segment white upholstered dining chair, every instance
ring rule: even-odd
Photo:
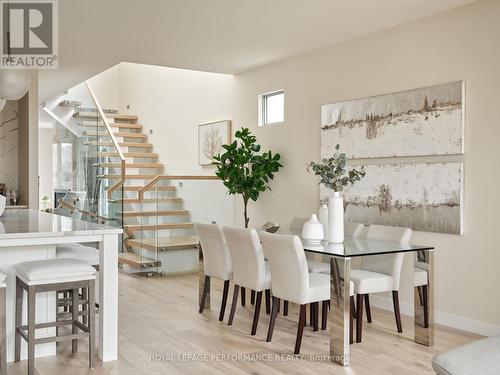
[[[369,294],[373,293],[388,292],[392,292],[393,303],[396,322],[398,332],[402,333],[402,328],[399,305],[399,290],[402,265],[404,257],[404,253],[396,253],[398,254],[379,255],[373,256],[363,260],[363,264],[361,269],[355,269],[351,270],[351,279],[354,284],[354,291],[356,295],[356,342],[361,342],[362,334],[363,306],[364,299],[368,323],[372,322],[369,300]],[[398,242],[402,244],[408,244],[412,233],[411,229],[407,228],[377,225],[370,225],[367,231],[366,238],[374,240]]]
[[[232,259],[234,291],[229,320],[228,325],[232,325],[237,304],[239,288],[247,288],[256,292],[255,308],[251,331],[251,335],[255,335],[257,331],[263,292],[270,293],[271,285],[271,275],[269,265],[265,263],[263,249],[258,235],[255,229],[236,228],[224,226],[222,230],[226,239],[230,254]]]
[[[210,289],[210,278],[213,277],[224,281],[222,301],[219,317],[219,321],[223,320],[228,296],[230,280],[232,279],[232,260],[221,226],[213,224],[201,224],[197,223],[194,226],[201,245],[203,256],[204,278],[205,276],[204,288],[200,303],[199,312],[202,313],[205,305],[206,298]]]
[[[263,246],[266,250],[266,254],[271,268],[273,299],[272,309],[267,338],[267,342],[271,342],[277,315],[277,307],[281,298],[300,305],[300,312],[294,353],[299,354],[302,339],[303,331],[306,321],[306,308],[307,304],[316,304],[323,302],[323,311],[325,314],[327,304],[330,299],[330,279],[329,275],[318,273],[308,273],[307,262],[300,238],[295,235],[283,235],[277,234],[261,233],[261,238]],[[326,322],[326,315],[324,315],[324,326]],[[351,294],[353,291],[353,285],[351,285]]]

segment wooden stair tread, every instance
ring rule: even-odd
[[[133,120],[137,120],[139,118],[135,115],[128,115],[113,113],[104,113],[107,119],[108,118],[131,121]],[[99,114],[98,112],[88,111],[78,111],[74,113],[75,118],[76,117],[89,117],[94,118],[98,116]]]
[[[133,142],[118,142],[119,147],[125,147],[146,148],[151,148],[154,146],[153,145],[149,143]],[[92,141],[90,142],[92,145],[99,146],[113,146],[113,143],[110,141],[103,141],[105,142],[99,141]]]
[[[199,244],[199,240],[197,236],[192,235],[190,236],[181,236],[171,237],[153,238],[131,239],[126,240],[128,245],[132,247],[135,247],[144,249],[157,251],[158,250],[165,251],[170,250],[191,249]]]
[[[133,129],[141,129],[144,127],[140,124],[119,123],[109,123],[110,127],[114,128]],[[80,126],[94,127],[105,128],[105,127],[104,123],[100,122],[98,124],[92,123],[85,123],[85,121],[82,121],[77,124]]]
[[[174,223],[152,224],[142,224],[144,225],[136,224],[126,224],[123,226],[124,230],[130,233],[143,230],[162,230],[185,229],[191,229],[195,226],[193,223],[186,222],[182,223]]]
[[[160,191],[174,191],[176,190],[176,186],[170,185],[167,185],[163,186],[159,186],[156,188]],[[124,191],[139,191],[144,186],[125,186],[123,187]],[[110,188],[109,186],[105,188],[107,189]]]
[[[189,215],[189,211],[187,210],[151,210],[153,211],[147,210],[149,211],[143,210],[145,211],[119,211],[118,210],[117,215],[121,215],[124,217],[128,217],[151,216],[185,216]]]
[[[164,165],[160,163],[126,163],[126,168],[164,168]],[[100,168],[101,167],[108,168],[121,168],[121,164],[119,163],[99,163]]]
[[[127,152],[123,154],[126,157],[148,158],[157,158],[160,156],[156,153],[144,152]],[[99,157],[100,156],[111,157],[117,157],[120,155],[116,152],[98,152]]]
[[[118,260],[119,264],[126,264],[135,267],[145,268],[156,267],[161,266],[161,262],[158,260],[142,257],[134,253],[130,252],[128,253],[124,253],[118,254]]]
[[[147,135],[142,133],[121,132],[115,132],[113,133],[115,137],[130,138],[147,138]],[[86,136],[92,136],[109,137],[109,135],[107,132],[87,131],[85,133]]]
[[[125,204],[132,204],[159,203],[180,203],[184,200],[180,197],[162,197],[164,198],[159,198],[157,199],[153,198],[149,198],[139,199],[133,198],[117,199],[116,202],[119,202]]]
[[[150,180],[156,177],[158,175],[144,175],[138,174],[140,175],[127,175],[126,174],[125,179],[135,179],[146,180]],[[109,174],[104,174],[103,177],[107,179],[121,179],[122,176],[121,175]]]

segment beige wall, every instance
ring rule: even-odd
[[[232,121],[235,127],[250,126],[264,147],[281,153],[285,167],[272,184],[272,191],[264,193],[259,201],[250,207],[251,225],[257,226],[269,220],[279,221],[285,227],[293,216],[307,216],[318,208],[319,193],[316,179],[305,172],[305,163],[320,158],[320,105],[328,103],[461,80],[466,80],[465,222],[463,236],[448,235],[417,232],[413,236],[414,243],[431,244],[436,247],[436,321],[486,334],[500,334],[500,297],[497,289],[500,285],[500,247],[496,233],[500,208],[498,193],[500,178],[498,173],[500,137],[500,1],[492,0],[477,3],[338,45],[235,76],[237,100]],[[257,129],[257,94],[281,88],[286,90],[285,124]],[[403,311],[410,308],[411,294],[403,293]],[[405,280],[404,285],[409,287],[409,281]]]
[[[165,163],[165,174],[213,174],[213,167],[202,167],[198,165],[198,125],[205,123],[221,120],[230,119],[234,88],[234,77],[230,75],[128,63],[122,63],[118,65],[119,71],[119,109],[121,113],[131,113],[139,116],[139,121],[144,127],[144,133],[148,134],[149,140],[154,146],[154,151],[160,154],[160,162]],[[153,129],[153,134],[149,135],[149,129]]]

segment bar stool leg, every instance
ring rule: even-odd
[[[0,372],[2,375],[6,375],[6,305],[5,286],[0,289]]]
[[[29,286],[28,289],[28,375],[35,375],[35,328],[36,306],[36,294],[34,286]]]
[[[89,367],[94,369],[95,365],[95,281],[90,279],[88,289],[88,309],[89,313],[88,317],[89,339]]]
[[[20,361],[21,337],[19,333],[18,329],[22,324],[22,315],[23,311],[22,310],[23,304],[24,290],[16,278],[16,293],[15,297],[16,301],[15,310],[15,363]]]
[[[87,300],[88,298],[88,288],[83,288],[82,291],[82,298],[83,300]],[[91,308],[88,304],[84,303],[82,306],[82,310],[84,313],[88,312],[87,310]],[[88,315],[83,315],[82,317],[82,321],[84,325],[87,325],[88,317]]]
[[[72,319],[73,323],[72,326],[72,331],[73,335],[78,333],[78,328],[74,322],[78,321],[79,315],[78,316],[79,310],[79,289],[73,289],[72,294]],[[72,343],[72,354],[76,354],[78,350],[78,340],[73,338]]]

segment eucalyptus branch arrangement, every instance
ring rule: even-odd
[[[247,211],[248,203],[250,199],[256,202],[261,192],[272,189],[268,186],[269,181],[273,179],[276,172],[283,167],[279,161],[281,159],[280,154],[274,154],[270,151],[259,154],[261,147],[256,141],[256,137],[250,132],[248,128],[242,128],[235,133],[236,140],[230,144],[222,146],[225,152],[214,156],[213,163],[217,168],[216,174],[228,189],[229,194],[238,194],[242,195],[244,206],[244,213],[245,227],[248,227],[249,219]]]
[[[320,177],[320,184],[323,184],[324,186],[337,192],[343,191],[343,188],[360,180],[367,174],[363,165],[359,170],[353,168],[348,171],[346,168],[347,159],[344,153],[340,153],[340,146],[338,143],[335,147],[335,153],[328,159],[323,159],[321,163],[311,162],[307,164],[307,171],[311,173],[311,172]]]

